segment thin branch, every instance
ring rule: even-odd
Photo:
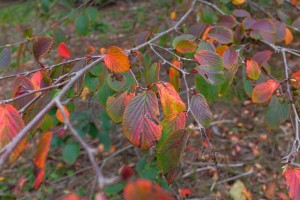
[[[66,125],[72,134],[75,138],[77,140],[87,153],[93,168],[94,169],[96,173],[96,177],[98,182],[100,191],[102,191],[105,185],[105,179],[101,171],[96,162],[94,155],[95,150],[90,147],[81,137],[75,129],[71,124],[63,107],[59,99],[56,99],[55,101],[58,108],[61,110],[65,125]]]

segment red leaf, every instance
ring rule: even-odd
[[[156,116],[159,115],[159,111],[158,102],[156,95],[153,91],[148,91],[139,94],[131,99],[129,103],[126,107],[123,116],[123,124],[122,122],[124,134],[127,138],[133,145],[138,146],[143,149],[147,149],[156,144],[160,140],[161,136],[162,128],[159,124],[158,120]]]
[[[128,183],[124,189],[124,199],[127,200],[176,200],[172,197],[166,192],[158,185],[154,183],[149,180],[141,179],[139,179],[133,182],[129,183]]]
[[[300,199],[300,169],[298,168],[294,168],[287,166],[284,171],[283,174],[286,180],[286,183],[289,189],[289,195],[292,199],[296,200]]]
[[[121,172],[121,177],[123,181],[127,181],[133,174],[134,173],[132,167],[131,167],[127,165],[126,165],[122,167]]]
[[[265,82],[257,84],[255,87],[252,92],[252,101],[255,103],[264,103],[270,100],[272,96],[275,91],[279,86],[280,84],[272,79]]]
[[[170,114],[183,112],[184,111],[186,110],[186,106],[184,102],[182,100],[179,95],[171,84],[167,82],[161,82],[163,83],[159,83],[156,85],[160,96],[161,102],[163,109],[164,115],[166,116]]]
[[[238,63],[238,54],[235,50],[231,49],[226,49],[222,56],[222,58],[224,66],[225,69],[229,70]]]
[[[257,80],[259,77],[261,73],[261,71],[256,61],[252,60],[247,60],[246,62],[247,74],[249,78],[253,80]]]
[[[222,44],[226,44],[234,42],[233,41],[233,33],[231,29],[225,27],[219,26],[215,26],[217,27],[212,27],[207,34],[207,37],[210,38],[211,38]]]
[[[36,175],[36,178],[34,184],[34,189],[37,190],[42,182],[44,178],[45,172],[45,168],[40,168],[42,169],[38,169],[38,171]]]
[[[69,50],[64,42],[61,42],[58,46],[58,54],[63,57],[65,58],[69,58],[71,55],[70,50]]]
[[[21,116],[16,109],[12,106],[8,104],[4,104],[6,105],[0,105],[0,149],[4,147],[7,144],[23,129],[25,125],[23,120]],[[10,156],[9,160],[11,164],[19,155],[25,149],[27,142],[26,138],[24,139],[23,139]]]
[[[262,51],[255,54],[255,55],[250,59],[256,61],[259,67],[260,67],[268,61],[273,53],[273,52],[266,50],[267,51]]]
[[[180,196],[184,198],[186,198],[190,196],[191,194],[191,192],[189,188],[182,188],[184,189],[180,189]]]
[[[33,53],[36,60],[39,61],[41,57],[42,57],[47,53],[49,52],[52,46],[54,41],[52,37],[46,35],[44,36],[38,36],[35,40],[33,46]]]
[[[129,60],[127,56],[123,51],[123,50],[118,47],[114,46],[113,46],[109,48],[107,54],[104,58],[104,62],[107,67],[110,71],[120,73],[128,71],[130,68]]]

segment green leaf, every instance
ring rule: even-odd
[[[126,184],[126,182],[119,182],[121,183],[112,184],[114,185],[105,186],[104,189],[104,193],[108,195],[117,194],[121,192],[125,186]]]
[[[121,74],[113,74],[109,73],[106,78],[108,84],[111,89],[117,92],[122,90],[124,87],[126,83],[126,77]]]
[[[112,90],[109,86],[107,82],[108,81],[104,81],[104,83],[98,91],[98,95],[100,102],[104,105],[106,105],[106,102],[109,96],[111,96],[116,92]]]
[[[102,85],[103,83],[103,79],[99,79],[101,78],[91,75],[91,73],[89,72],[87,72],[84,79],[84,85],[88,88],[91,93],[92,93],[96,92],[101,85],[101,82],[100,81],[102,80]]]
[[[78,35],[80,36],[84,36],[88,34],[89,28],[89,18],[86,14],[82,14],[78,16],[75,22],[75,29]]]
[[[48,114],[46,114],[43,118],[42,122],[41,123],[40,128],[44,131],[45,131],[49,130],[52,126],[53,121],[51,116]]]
[[[88,7],[85,11],[85,12],[88,16],[91,21],[96,21],[97,19],[98,14],[98,10],[94,7]]]
[[[289,118],[290,110],[288,102],[284,100],[282,100],[278,97],[275,95],[274,95],[271,100],[267,108],[267,110],[265,114],[265,122],[269,129],[277,129],[280,125],[282,123],[288,119]],[[284,101],[285,102],[280,102],[280,101]]]
[[[76,161],[78,156],[79,156],[80,150],[79,144],[74,142],[70,143],[67,143],[64,148],[63,151],[63,158],[67,163],[72,164]]]
[[[203,22],[204,22],[208,24],[215,24],[217,22],[218,18],[217,16],[218,16],[211,8],[207,7],[203,10],[202,17],[201,15]]]
[[[211,84],[205,80],[202,76],[199,75],[195,77],[195,80],[196,90],[200,92],[208,101],[212,101],[216,99],[218,96],[220,90],[220,86],[219,85],[215,85]]]
[[[146,68],[145,72],[145,76],[146,84],[149,85],[149,84],[158,82],[159,79],[160,65],[159,63],[153,63],[153,64]]]
[[[65,41],[66,39],[66,37],[64,31],[61,29],[59,28],[55,30],[54,33],[54,40],[56,45],[58,45],[60,43]]]
[[[184,130],[180,130],[176,131],[167,138],[162,144],[158,150],[157,155],[157,161],[161,170],[162,170],[163,174],[174,173],[181,159],[183,152],[185,148],[189,133],[188,131],[183,129]],[[172,180],[168,180],[169,184]]]

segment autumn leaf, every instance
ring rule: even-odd
[[[247,74],[249,78],[253,80],[257,80],[259,77],[261,73],[261,71],[259,67],[257,62],[253,60],[247,60],[246,63]]]
[[[222,68],[223,65],[221,57],[216,53],[211,51],[205,50],[198,50],[194,56],[195,60],[201,65],[206,65],[218,67],[218,68]]]
[[[34,189],[38,189],[40,185],[41,184],[45,174],[45,170],[46,160],[50,147],[51,141],[53,134],[52,132],[46,132],[45,134],[44,132],[39,141],[39,143],[37,147],[34,161],[35,165],[38,169],[37,169],[38,171],[36,175],[36,177],[34,185]]]
[[[49,52],[54,42],[53,38],[50,36],[44,35],[46,36],[38,36],[35,40],[33,44],[33,49],[32,47],[33,53],[33,54],[36,60],[39,61],[41,57],[42,57],[47,53]]]
[[[191,108],[190,108],[193,113],[195,120],[203,126],[207,126],[212,121],[213,117],[212,113],[204,96],[198,93],[198,94],[192,96],[191,101]]]
[[[176,46],[176,51],[180,52],[181,53],[191,53],[195,51],[197,46],[198,45],[194,42],[190,40],[182,40],[178,42]]]
[[[65,58],[69,58],[71,55],[70,50],[69,50],[64,42],[61,42],[58,46],[58,54],[63,57]]]
[[[125,91],[125,92],[116,97],[114,96],[112,96],[108,97],[106,104],[106,110],[111,119],[116,123],[118,123],[122,122],[123,112],[124,114],[125,109],[129,102],[134,96],[136,94],[132,93],[128,93],[128,91]]]
[[[180,75],[181,75],[179,71],[175,68],[174,67],[170,67],[169,72],[169,76],[170,82],[178,93],[179,89],[180,91]],[[182,62],[178,60],[175,60],[171,63],[175,66],[179,68],[181,68]]]
[[[118,47],[114,46],[113,46],[109,48],[105,57],[104,58],[104,62],[108,69],[113,72],[120,73],[128,71],[130,68],[129,60],[127,56],[123,51],[123,50]]]
[[[166,192],[158,185],[157,184],[145,179],[137,179],[136,181],[128,183],[125,187],[124,190],[124,199],[127,200],[176,200]]]
[[[231,1],[232,3],[233,4],[238,6],[244,4],[246,1],[247,0],[233,0]]]
[[[252,60],[256,61],[259,67],[263,66],[270,58],[273,53],[273,52],[266,50],[264,51],[259,52],[252,56],[251,60]]]
[[[229,70],[238,63],[238,54],[235,50],[231,49],[227,49],[222,55],[222,59],[224,66],[225,69]]]
[[[177,92],[171,84],[167,82],[164,82],[156,84],[160,97],[164,115],[166,116],[173,113],[178,113],[186,110],[186,106],[184,102],[182,100]]]
[[[290,79],[291,83],[291,84],[296,85],[300,85],[300,70],[298,70],[298,71],[292,74],[291,77],[291,81]],[[295,80],[292,80],[293,79]]]
[[[143,149],[147,149],[156,144],[161,138],[162,128],[156,116],[159,115],[159,111],[158,102],[156,95],[153,91],[148,91],[139,94],[132,98],[129,103],[126,107],[123,116],[123,121],[122,123],[124,134],[131,143],[135,146],[137,146]]]
[[[291,33],[290,29],[286,28],[285,31],[285,35],[284,40],[286,45],[288,45],[292,42],[294,37],[293,36],[292,31]]]
[[[8,104],[4,104],[6,105],[0,105],[0,149],[1,149],[7,144],[15,137],[16,137],[19,132],[23,129],[25,125],[23,120],[21,116],[17,110],[12,106]],[[27,139],[25,137],[19,144],[10,156],[9,160],[11,164],[20,154],[25,148],[27,143]]]
[[[272,96],[275,91],[279,86],[280,84],[272,79],[265,82],[257,84],[254,88],[252,92],[252,101],[255,103],[264,103],[270,100]]]
[[[11,96],[12,98],[15,97],[28,93],[30,91],[34,90],[34,87],[30,79],[25,76],[19,76],[21,77],[17,77],[14,82],[12,88]],[[33,92],[32,94],[25,96],[14,101],[12,104],[18,110],[22,108],[28,103],[35,97],[35,94]]]
[[[172,133],[161,145],[158,149],[157,156],[157,161],[160,168],[164,174],[166,174],[175,170],[181,159],[183,152],[185,148],[189,133],[189,131],[182,129],[184,130],[178,130]]]
[[[222,44],[228,44],[233,42],[233,31],[232,33],[231,29],[221,26],[215,26],[217,27],[212,27],[207,34],[207,37],[210,38],[211,38]]]
[[[35,72],[31,78],[32,79],[30,79],[33,85],[35,90],[39,90],[40,89],[51,85],[52,81],[47,72],[44,68],[43,70]]]
[[[64,123],[65,120],[63,116],[62,111],[58,108],[56,112],[56,116],[58,120],[62,123]],[[63,104],[63,108],[67,118],[70,119],[70,115],[68,110],[66,106],[64,105]]]
[[[293,200],[297,200],[300,199],[300,169],[298,168],[293,168],[289,166],[288,166],[284,169],[283,174],[286,180],[286,183],[288,187],[289,191],[289,195]]]

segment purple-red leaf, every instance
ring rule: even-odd
[[[215,26],[217,27],[212,27],[207,34],[207,37],[210,38],[211,38],[222,44],[228,44],[233,42],[233,31],[228,28],[220,26]]]
[[[266,50],[264,51],[262,51],[255,54],[251,59],[252,60],[256,61],[259,67],[263,66],[263,64],[265,64],[270,58],[273,53],[273,52]]]
[[[273,22],[269,19],[259,19],[261,20],[256,20],[256,22],[252,24],[251,29],[258,30],[264,32],[270,33],[274,33],[276,32],[276,28]]]
[[[143,149],[147,149],[156,144],[161,138],[162,128],[159,124],[158,120],[156,116],[159,115],[159,111],[158,102],[156,95],[153,91],[148,91],[139,94],[131,99],[129,103],[126,107],[123,116],[123,122],[122,124],[124,133],[128,140],[134,145],[139,147]]]
[[[224,66],[225,69],[229,70],[238,63],[238,54],[235,50],[231,49],[228,48],[228,49],[223,53],[222,58]]]
[[[193,113],[193,115],[195,118],[195,120],[203,126],[207,126],[212,121],[213,117],[212,113],[204,96],[198,93],[198,94],[192,96],[191,101],[191,108],[190,108]]]

